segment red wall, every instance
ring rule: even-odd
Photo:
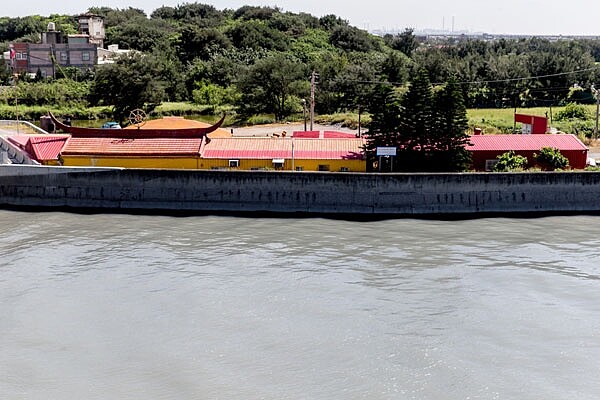
[[[532,125],[532,134],[545,134],[548,129],[548,119],[544,117],[536,116],[521,114],[514,114],[515,122],[518,122]]]
[[[577,169],[583,169],[586,167],[587,157],[587,150],[561,150],[561,154],[568,159],[570,168]],[[485,171],[486,160],[495,159],[502,154],[509,150],[503,151],[472,151],[473,169],[480,171]],[[528,166],[531,167],[536,165],[533,155],[540,151],[515,151],[516,154],[526,157],[528,160]]]

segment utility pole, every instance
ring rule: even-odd
[[[17,133],[21,133],[19,131],[19,124],[20,126],[19,119],[18,100],[18,75],[14,75],[15,93],[15,113],[16,123]]]
[[[304,130],[306,133],[307,129],[306,109],[306,99],[302,98],[303,114]]]
[[[361,138],[361,106],[359,103],[358,108],[358,132],[357,137]]]
[[[317,81],[319,75],[314,71],[313,71],[311,75],[311,88],[310,109],[310,131],[313,131],[314,116],[315,98],[315,88]]]
[[[594,138],[598,140],[598,127],[599,123],[600,105],[600,90],[596,89],[594,85],[591,85],[591,90],[594,95],[596,99],[596,116],[594,134]]]

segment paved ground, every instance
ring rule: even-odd
[[[291,135],[295,131],[304,131],[304,124],[293,124],[276,124],[258,125],[245,127],[233,128],[233,132],[234,136],[273,136],[273,134],[281,135],[285,131],[287,135]],[[319,125],[315,124],[313,127],[313,131],[336,131],[352,133],[356,133],[358,131],[347,128],[334,125]],[[309,125],[306,129],[310,130]]]

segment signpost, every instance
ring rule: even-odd
[[[376,154],[379,158],[378,164],[379,170],[379,172],[381,172],[382,162],[382,157],[395,157],[397,154],[397,148],[395,147],[377,147],[376,150]],[[393,172],[393,158],[390,163],[390,172]]]

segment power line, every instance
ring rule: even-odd
[[[596,66],[588,68],[584,69],[566,72],[551,74],[542,75],[527,77],[509,78],[505,79],[493,80],[471,81],[464,82],[458,82],[456,83],[463,84],[489,83],[496,83],[517,81],[538,79],[545,78],[561,76],[570,75],[584,72],[588,72],[599,69],[600,66]],[[438,85],[442,83],[434,83],[434,85]]]
[[[577,74],[579,73],[588,72],[600,69],[600,65],[593,67],[571,71],[552,74],[539,75],[526,77],[521,77],[501,79],[491,80],[465,81],[457,81],[458,84],[475,84],[496,83],[520,81],[531,80],[553,77]],[[336,81],[341,82],[346,82],[362,84],[377,84],[400,85],[407,83],[405,82],[398,82],[378,80],[363,80],[341,79],[337,78]],[[435,86],[444,84],[446,82],[437,82],[431,84]]]

